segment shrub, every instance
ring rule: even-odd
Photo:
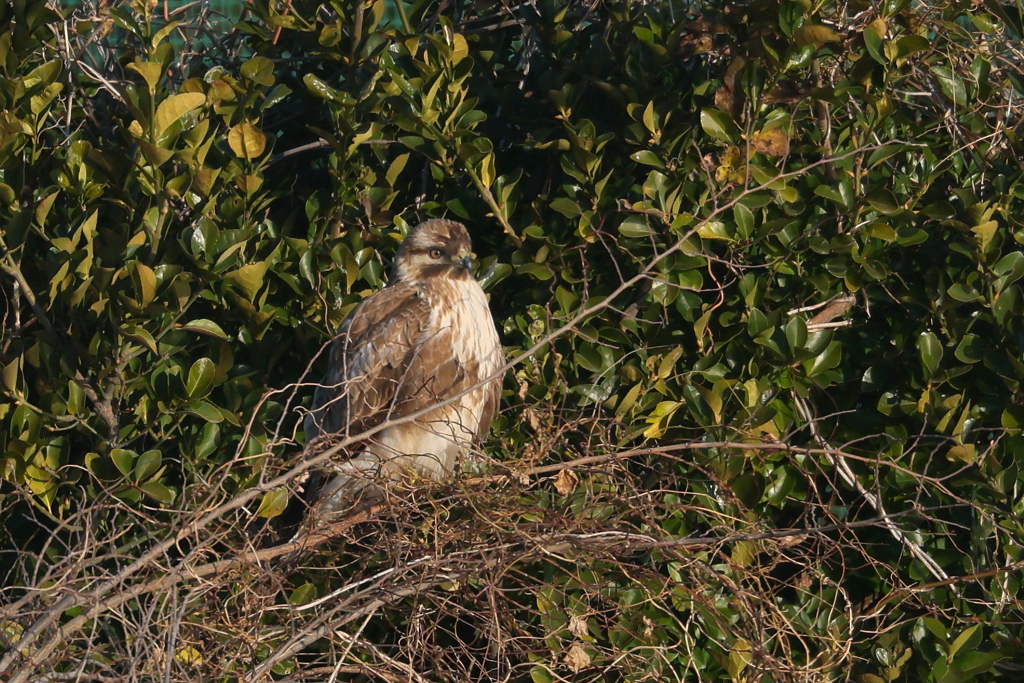
[[[309,680],[341,675],[392,680],[707,680],[970,680],[1019,655],[1021,630],[1009,611],[1020,593],[1019,452],[1022,448],[1022,249],[1020,14],[1015,6],[943,2],[703,4],[545,1],[530,3],[253,2],[230,33],[209,33],[201,21],[167,23],[151,2],[107,6],[96,16],[25,0],[0,4],[0,213],[6,314],[0,348],[3,542],[0,669],[12,682],[79,675],[136,680]],[[410,486],[384,507],[319,531],[300,558],[276,528],[311,463],[301,458],[301,418],[333,330],[358,302],[385,284],[387,259],[411,224],[440,214],[466,221],[479,254],[479,271],[513,364],[482,468],[448,484]]]

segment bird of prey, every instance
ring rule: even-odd
[[[414,227],[399,247],[389,285],[361,302],[342,324],[331,347],[328,372],[315,390],[313,406],[304,423],[308,453],[321,452],[338,440],[417,413],[416,417],[385,427],[349,450],[349,459],[329,465],[334,476],[315,495],[312,514],[328,522],[360,498],[380,496],[382,484],[409,474],[440,480],[452,473],[461,456],[467,454],[474,441],[485,435],[497,410],[502,379],[496,374],[504,362],[498,336],[484,292],[471,273],[471,242],[466,228],[458,222],[435,218]]]

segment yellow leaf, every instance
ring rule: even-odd
[[[150,304],[155,297],[156,281],[155,272],[147,265],[140,263],[136,263],[134,272],[136,288],[140,298],[140,305],[144,307]]]
[[[204,104],[206,100],[205,94],[197,93],[183,93],[171,97],[161,102],[157,109],[154,120],[155,132],[157,139],[172,125],[188,113]]]
[[[84,237],[85,241],[85,248],[91,252],[93,239],[95,235],[98,216],[98,210],[96,210],[81,224],[75,232],[72,239],[72,247],[77,249],[80,240]]]
[[[812,43],[819,47],[826,42],[840,42],[841,38],[830,28],[820,25],[812,25],[798,28],[794,31],[793,36],[794,40],[798,46],[804,46]]]
[[[752,136],[751,141],[751,147],[756,151],[771,157],[781,157],[789,154],[790,139],[787,133],[781,128],[772,128],[774,129],[760,131]]]
[[[264,152],[266,144],[266,136],[257,128],[246,121],[233,127],[228,133],[228,144],[236,156],[250,160],[259,156]]]
[[[189,646],[179,647],[175,653],[175,659],[182,664],[192,666],[196,666],[201,664],[205,661],[202,655],[196,648]]]
[[[40,201],[35,210],[34,216],[37,225],[42,229],[45,225],[46,218],[56,198],[59,191],[55,191]]]
[[[740,567],[749,567],[757,553],[757,547],[752,541],[740,541],[735,544],[731,556],[731,561]]]
[[[947,453],[947,459],[954,462],[959,461],[969,465],[974,463],[976,459],[976,450],[974,444],[958,444],[949,449]]]
[[[452,65],[457,64],[468,55],[469,49],[465,37],[460,34],[456,33],[453,38]]]
[[[998,222],[994,220],[989,220],[971,228],[977,239],[980,247],[982,251],[986,251],[989,244],[993,238],[998,228]]]
[[[0,370],[0,379],[7,388],[13,392],[17,392],[17,380],[22,358],[20,355]]]
[[[885,20],[880,17],[878,17],[867,26],[867,30],[871,30],[880,38],[885,38],[887,31],[887,26]]]
[[[734,681],[740,679],[740,675],[752,659],[752,648],[750,643],[743,639],[738,639],[731,650],[726,664],[727,672]]]
[[[483,185],[488,188],[492,185],[495,177],[494,160],[494,155],[490,152],[482,161],[480,169],[480,177]]]
[[[161,75],[161,67],[159,63],[146,61],[148,62],[134,62],[127,65],[128,68],[138,73],[142,76],[146,83],[150,94],[154,94]]]

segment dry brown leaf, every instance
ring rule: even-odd
[[[564,660],[566,664],[575,674],[590,665],[591,658],[584,648],[582,644],[577,642],[573,644],[567,653]]]
[[[568,628],[573,635],[581,638],[589,633],[586,619],[578,615],[571,615]]]
[[[578,483],[578,476],[572,470],[566,469],[562,469],[556,477],[554,485],[557,492],[563,495],[569,495],[574,491]]]

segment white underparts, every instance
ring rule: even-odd
[[[382,483],[409,478],[442,480],[451,475],[463,459],[472,457],[473,439],[488,426],[481,423],[492,416],[483,414],[495,382],[501,382],[499,377],[468,392],[464,395],[409,422],[387,427],[377,433],[358,455],[331,468],[337,473],[321,492],[316,512],[327,521],[351,505],[355,498],[379,498],[383,491]],[[477,377],[485,379],[495,374],[503,363],[499,340],[484,292],[475,280],[443,278],[432,282],[423,292],[430,300],[432,315],[428,328],[440,334],[451,330],[451,352],[463,367],[479,368]]]

